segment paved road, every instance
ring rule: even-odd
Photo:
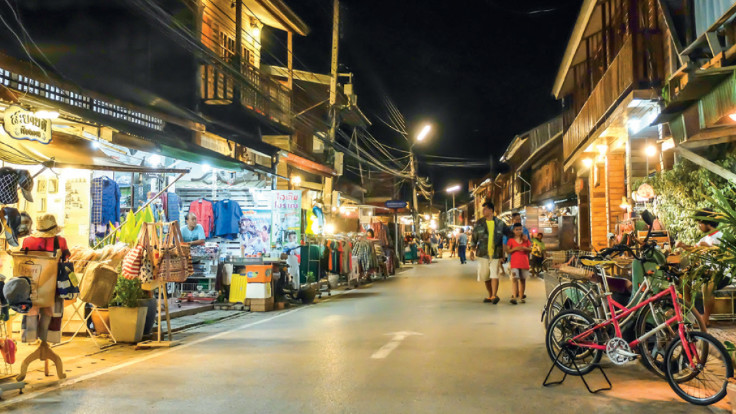
[[[539,321],[544,291],[542,281],[530,281],[528,304],[510,305],[507,300],[497,305],[482,304],[483,287],[474,280],[474,262],[462,265],[446,258],[433,265],[418,266],[391,279],[335,297],[326,302],[268,316],[256,322],[239,320],[206,326],[186,344],[161,355],[31,399],[11,407],[15,412],[42,413],[127,413],[149,412],[224,413],[234,412],[273,413],[528,413],[567,412],[591,413],[650,412],[685,413],[710,412],[705,408],[691,406],[677,399],[664,381],[659,381],[635,364],[609,370],[615,390],[597,395],[587,394],[578,378],[569,378],[564,385],[548,389],[540,386],[550,363],[543,346],[543,329]],[[502,297],[509,297],[509,281],[501,281]]]

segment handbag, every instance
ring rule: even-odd
[[[76,276],[72,262],[61,262],[59,264],[56,285],[57,285],[56,292],[56,296],[66,300],[71,300],[76,299],[79,295],[79,283]]]
[[[13,259],[13,273],[14,277],[26,277],[30,279],[31,283],[31,300],[34,308],[39,308],[50,307],[54,305],[57,286],[57,280],[59,265],[58,249],[52,252],[38,251],[31,251],[26,250],[10,253]]]
[[[194,274],[194,272],[191,254],[191,248],[189,244],[187,243],[182,243],[181,247],[184,254],[185,259],[186,263],[186,271],[187,277],[188,277]]]
[[[112,298],[117,280],[117,271],[110,266],[97,262],[88,265],[79,287],[80,292],[79,297],[82,301],[93,304],[99,307],[106,307]]]
[[[56,281],[56,296],[66,300],[72,300],[77,298],[79,294],[79,282],[76,276],[73,263],[68,261],[62,256],[61,260],[58,264],[58,271]],[[54,239],[54,250],[59,251],[59,246],[58,235]]]
[[[129,252],[128,252],[123,260],[122,267],[122,274],[124,278],[129,279],[133,279],[138,278],[140,273],[145,250],[143,245],[138,244]]]
[[[155,281],[154,267],[152,262],[149,257],[148,251],[144,250],[143,253],[140,270],[138,276],[142,283],[149,283]]]
[[[143,223],[148,229],[146,230],[149,243],[147,249],[148,257],[153,265],[154,280],[165,282],[184,282],[188,278],[187,269],[187,259],[182,248],[182,238],[177,221],[167,223]],[[168,226],[169,232],[164,235],[164,226]]]

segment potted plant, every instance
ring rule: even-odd
[[[313,302],[316,295],[316,289],[314,283],[317,281],[313,272],[308,272],[306,278],[306,285],[301,288],[297,296],[301,299],[302,303],[308,304]]]
[[[110,322],[110,328],[116,341],[121,342],[137,342],[141,341],[148,307],[139,305],[139,299],[145,299],[145,295],[142,289],[140,280],[136,279],[126,279],[120,274],[109,306]]]

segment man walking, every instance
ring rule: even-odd
[[[476,255],[478,259],[478,267],[477,280],[484,283],[489,295],[482,302],[497,304],[500,300],[498,296],[499,276],[499,264],[504,255],[503,241],[504,235],[510,231],[510,228],[501,220],[495,216],[494,207],[493,202],[487,201],[483,204],[483,217],[476,222],[472,231],[471,254],[471,261]]]
[[[468,237],[463,228],[459,229],[458,242],[458,255],[460,259],[461,264],[465,264],[467,261],[466,256],[466,252],[468,241]]]

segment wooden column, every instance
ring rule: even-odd
[[[623,219],[624,211],[620,206],[621,205],[622,197],[626,196],[625,161],[625,153],[622,151],[608,153],[606,164],[607,175],[606,180],[607,222],[608,226],[606,234],[614,232],[616,225]]]
[[[583,178],[581,177],[584,181],[584,187],[578,194],[578,221],[577,226],[578,228],[577,243],[580,249],[588,251],[591,250],[591,238],[590,193],[590,189],[589,182],[587,177]]]
[[[591,172],[589,176],[589,195],[591,238],[591,243],[594,248],[598,250],[607,246],[606,239],[608,231],[607,194],[607,189],[606,185],[607,181],[606,166],[606,162],[595,162],[591,168]]]

